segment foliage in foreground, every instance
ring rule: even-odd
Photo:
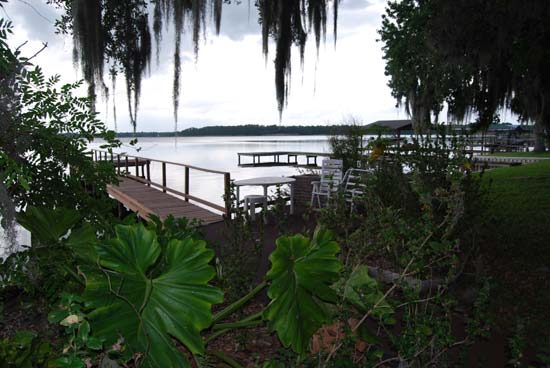
[[[61,298],[49,317],[50,321],[66,328],[67,340],[63,356],[57,360],[58,364],[72,364],[76,362],[95,361],[106,354],[121,361],[149,367],[189,366],[187,359],[173,342],[173,337],[192,354],[212,353],[206,348],[209,342],[235,328],[242,328],[267,323],[269,329],[277,333],[283,345],[302,355],[306,355],[312,335],[324,324],[331,322],[333,314],[327,304],[336,302],[336,292],[330,287],[338,278],[342,264],[337,255],[340,249],[326,230],[318,229],[312,239],[299,235],[278,238],[276,251],[270,257],[272,267],[264,281],[248,294],[214,315],[210,306],[223,302],[223,292],[210,283],[216,274],[211,262],[214,254],[199,237],[194,228],[181,223],[178,232],[173,218],[169,218],[163,223],[157,220],[144,225],[132,223],[117,225],[112,232],[107,232],[98,238],[96,229],[88,222],[83,223],[75,211],[58,209],[54,211],[31,207],[22,218],[22,223],[35,234],[35,242],[18,261],[18,269],[27,269],[31,262],[41,264],[60,248],[66,253],[63,269],[68,268],[76,271],[63,273],[59,271],[43,279],[65,280],[65,288],[59,287],[55,290]],[[271,302],[261,311],[235,322],[224,322],[267,285]],[[4,287],[20,286],[22,278],[7,277]],[[34,247],[43,247],[44,251],[38,254],[32,253]],[[289,283],[296,286],[288,289]],[[80,283],[85,283],[84,291]]]

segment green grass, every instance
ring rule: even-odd
[[[550,151],[546,151],[548,152],[537,153],[533,152],[504,152],[494,153],[488,156],[514,157],[549,157],[550,159]]]
[[[528,261],[543,262],[549,262],[548,256],[550,252],[550,160],[536,163],[492,170],[485,173],[484,182],[490,186],[490,198],[488,215],[496,221],[495,225],[503,242],[511,247],[511,251],[518,252],[517,256],[526,260],[533,256],[542,256],[542,258]],[[521,243],[521,250],[516,246]],[[525,253],[528,248],[529,253]]]
[[[484,262],[495,283],[493,302],[493,309],[495,318],[505,330],[510,330],[517,319],[527,321],[533,343],[538,345],[550,342],[550,322],[548,316],[550,309],[550,251],[550,160],[536,163],[487,171],[483,177],[483,182],[489,190],[489,203],[486,215],[486,221],[480,243]]]

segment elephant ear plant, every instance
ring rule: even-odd
[[[291,237],[282,237],[277,240],[277,248],[270,256],[272,267],[266,276],[266,280],[272,281],[267,293],[271,301],[264,313],[264,317],[268,320],[270,329],[276,331],[285,348],[290,346],[297,353],[305,353],[310,340],[314,333],[324,324],[330,322],[330,314],[323,302],[335,303],[337,299],[336,292],[330,287],[338,278],[342,264],[336,256],[339,250],[338,245],[333,241],[329,232],[325,230],[317,230],[312,241],[300,235],[295,235]]]
[[[88,315],[94,334],[106,340],[110,344],[114,344],[120,337],[124,338],[126,345],[134,356],[142,355],[141,365],[148,367],[184,367],[190,365],[172,342],[172,336],[184,345],[194,354],[204,353],[204,345],[199,332],[212,324],[211,304],[223,302],[223,292],[207,283],[215,276],[215,269],[208,264],[213,257],[213,252],[207,249],[204,241],[188,239],[184,241],[173,239],[167,245],[163,253],[154,232],[146,230],[141,224],[134,226],[119,226],[115,227],[116,237],[96,247],[99,269],[86,273],[86,287],[83,297],[94,310]],[[157,263],[163,267],[156,268]]]
[[[284,345],[303,355],[307,352],[309,341],[318,328],[332,319],[326,304],[336,302],[336,294],[330,287],[338,278],[342,264],[337,257],[339,248],[328,231],[318,229],[312,239],[299,235],[278,238],[276,250],[270,256],[272,266],[264,281],[248,294],[213,316],[210,307],[223,301],[223,292],[209,283],[215,275],[215,269],[209,264],[214,255],[204,241],[191,237],[184,240],[171,239],[165,247],[160,247],[156,233],[139,224],[130,226],[120,225],[115,228],[116,237],[96,246],[96,266],[85,270],[86,288],[83,297],[91,311],[88,315],[91,325],[92,334],[111,345],[123,339],[127,350],[127,359],[133,358],[138,365],[145,367],[191,366],[185,355],[174,345],[174,338],[193,354],[212,354],[230,365],[239,366],[236,362],[220,353],[208,351],[207,344],[231,329],[256,326],[267,322],[270,329],[276,332]],[[225,319],[267,286],[270,303],[264,310],[236,322],[224,323]]]

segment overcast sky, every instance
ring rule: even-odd
[[[333,43],[331,21],[327,28],[327,43],[322,45],[317,58],[313,37],[308,42],[304,69],[300,68],[297,49],[293,49],[292,80],[287,109],[283,112],[282,125],[338,124],[347,116],[354,116],[367,123],[382,119],[406,118],[405,113],[396,107],[387,84],[381,50],[382,43],[376,42],[385,0],[342,0],[339,16],[339,31],[336,49]],[[255,7],[244,1],[239,5],[224,5],[221,34],[215,37],[210,27],[207,37],[202,42],[198,59],[195,63],[190,40],[185,38],[183,54],[181,97],[178,130],[193,126],[249,124],[280,124],[275,95],[273,60],[275,56],[271,51],[266,63],[261,51],[261,37]],[[70,37],[55,34],[53,23],[59,14],[43,0],[10,0],[1,17],[9,16],[14,23],[14,33],[10,42],[14,47],[28,40],[22,51],[27,55],[33,55],[45,41],[49,47],[34,60],[48,75],[60,73],[63,81],[70,82],[81,78],[80,70],[72,65],[72,41]],[[143,90],[138,117],[138,131],[170,131],[174,129],[172,101],[173,55],[173,34],[168,32],[161,46],[160,63],[152,66],[151,75],[143,80]],[[121,78],[116,86],[117,131],[130,131],[124,82]],[[111,98],[108,110],[101,100],[97,106],[102,118],[110,128],[114,128]]]

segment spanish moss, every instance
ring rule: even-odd
[[[103,71],[106,64],[114,74],[122,73],[125,79],[130,119],[135,132],[141,91],[141,80],[149,72],[152,49],[152,41],[154,37],[157,65],[160,60],[160,45],[163,35],[169,24],[173,24],[175,32],[174,55],[174,69],[172,93],[175,123],[177,124],[180,99],[182,37],[186,29],[190,29],[194,53],[197,61],[201,41],[206,35],[207,19],[211,19],[217,34],[221,30],[223,4],[232,0],[131,0],[127,1],[109,0],[54,0],[53,2],[64,7],[67,14],[57,21],[59,31],[73,33],[75,62],[80,64],[84,77],[89,86],[89,94],[93,98],[97,87],[107,88],[103,82]],[[302,65],[308,33],[313,33],[318,52],[322,40],[326,38],[326,25],[329,6],[333,6],[335,39],[337,28],[338,0],[256,0],[262,32],[262,51],[267,61],[269,40],[273,38],[276,44],[275,70],[276,98],[280,117],[287,103],[291,72],[291,52],[293,45],[298,47]],[[149,10],[152,18],[152,36],[149,24]]]
[[[257,0],[256,4],[259,11],[260,22],[262,26],[262,46],[264,55],[266,59],[269,51],[269,39],[274,38],[276,43],[275,72],[276,95],[280,117],[287,103],[291,72],[291,51],[293,45],[298,45],[301,63],[303,64],[308,32],[312,31],[315,37],[317,52],[319,51],[321,39],[325,40],[326,34],[327,10],[330,2],[326,0],[311,0],[307,1],[299,0]],[[333,4],[334,22],[335,26],[339,0],[335,0]]]
[[[100,0],[75,0],[72,4],[73,30],[73,40],[74,44],[73,55],[73,62],[85,61],[81,63],[84,78],[88,83],[88,94],[95,104],[95,91],[97,83],[102,81],[104,64],[105,40],[105,36],[101,21],[102,15],[102,6]]]
[[[550,131],[550,74],[547,64],[550,54],[548,48],[539,46],[550,43],[550,30],[547,20],[550,15],[550,5],[549,1],[493,0],[488,1],[468,0],[457,2],[430,0],[419,2],[415,0],[389,1],[380,32],[386,61],[386,74],[390,76],[389,85],[398,101],[404,100],[408,111],[419,127],[430,120],[430,113],[437,116],[445,102],[448,106],[448,120],[462,121],[475,114],[478,128],[485,129],[497,119],[500,109],[510,109],[527,122],[534,122],[536,131],[544,135],[544,127]]]

